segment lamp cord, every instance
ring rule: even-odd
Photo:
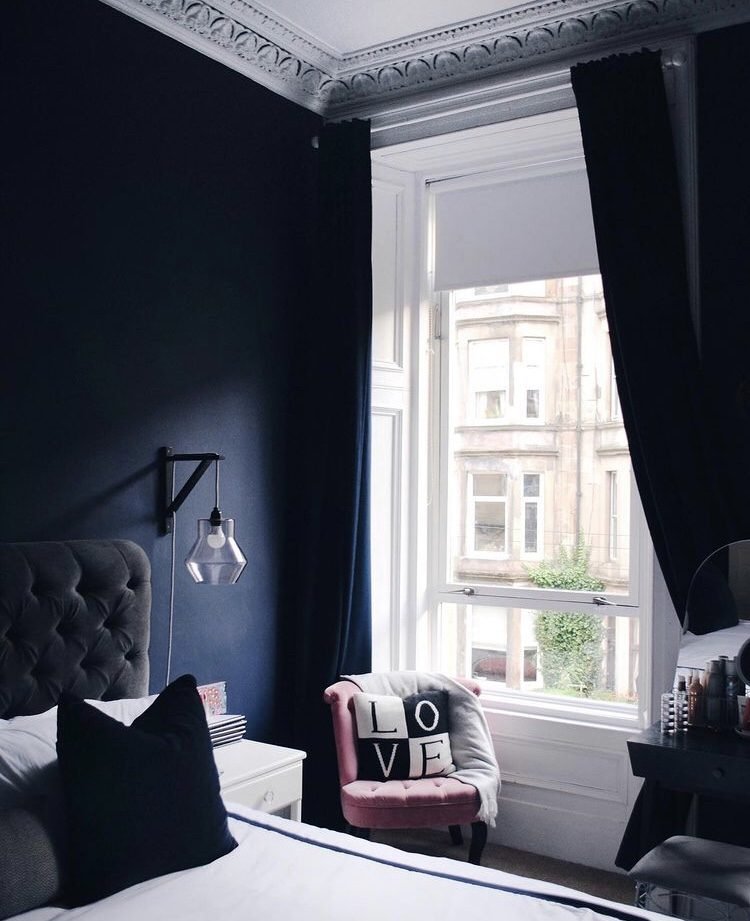
[[[219,509],[219,462],[217,459],[215,462],[215,508]]]
[[[171,548],[170,581],[169,602],[168,629],[168,639],[166,669],[165,680],[165,688],[170,682],[173,636],[174,607],[175,571],[176,549],[176,512],[172,512]],[[174,495],[175,477],[175,464],[172,464],[172,475],[171,494]]]

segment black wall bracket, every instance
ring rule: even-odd
[[[171,447],[161,447],[160,452],[159,472],[160,476],[159,503],[158,514],[161,534],[170,534],[173,528],[174,513],[178,510],[206,472],[212,463],[223,460],[225,456],[213,452],[195,453],[174,453]],[[173,463],[181,461],[188,461],[197,462],[197,465],[177,494],[173,495],[172,481]]]

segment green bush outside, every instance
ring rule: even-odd
[[[542,611],[538,613],[536,621],[536,637],[545,689],[561,691],[570,694],[589,696],[596,690],[600,676],[604,630],[602,619],[595,615],[579,612]],[[581,538],[574,548],[561,546],[556,559],[552,562],[546,561],[528,569],[529,578],[534,585],[545,588],[598,592],[604,589],[604,583],[589,573],[590,551]]]

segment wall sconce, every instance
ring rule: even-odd
[[[197,538],[185,560],[186,567],[196,583],[216,585],[236,583],[245,568],[247,561],[234,536],[234,519],[222,517],[219,505],[219,465],[225,456],[215,453],[173,453],[171,448],[166,447],[161,449],[164,500],[162,506],[162,533],[173,533],[176,513],[211,465],[215,464],[215,504],[209,518],[198,519],[198,533]],[[175,462],[198,462],[196,467],[178,493],[174,496],[174,466]]]
[[[236,583],[248,562],[234,537],[234,520],[222,518],[219,503],[219,464],[225,456],[212,452],[202,453],[175,453],[167,446],[160,449],[160,490],[158,514],[162,534],[171,534],[171,557],[167,654],[165,670],[165,687],[170,681],[173,639],[176,538],[175,530],[176,512],[183,504],[213,462],[215,466],[215,504],[209,519],[198,519],[198,536],[185,560],[186,566],[195,582],[213,585]],[[196,466],[180,490],[174,495],[176,462],[198,462]]]

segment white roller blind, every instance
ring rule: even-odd
[[[582,161],[581,168],[564,172],[503,181],[464,180],[457,184],[451,181],[432,184],[432,191],[435,197],[435,290],[445,290],[597,273],[598,266],[587,178]]]

